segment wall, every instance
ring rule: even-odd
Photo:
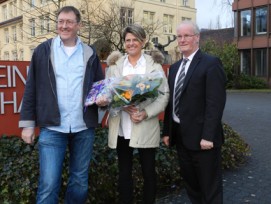
[[[27,74],[29,67],[29,61],[0,61],[0,136],[5,135],[15,135],[19,136],[21,132],[20,128],[18,128],[19,115],[21,107],[23,94],[27,76]],[[162,65],[166,74],[170,65]],[[106,65],[104,62],[102,65],[103,69],[105,69]],[[160,119],[163,119],[163,114],[160,114]],[[102,119],[102,123],[106,120]],[[35,131],[38,133],[38,130]]]

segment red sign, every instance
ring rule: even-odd
[[[30,62],[26,61],[0,61],[0,136],[5,135],[9,135],[7,136],[13,135],[20,136],[22,130],[18,126],[19,119],[19,115],[22,103],[22,99],[28,71]],[[166,74],[168,69],[169,65],[164,65],[163,67]],[[102,65],[103,69],[105,69],[106,65],[104,62]],[[163,119],[163,114],[160,114],[160,119]]]
[[[29,62],[15,61],[0,61],[0,136],[4,134],[5,135],[20,135],[20,129],[18,128],[19,114],[21,108],[22,98],[26,81],[27,74],[29,67]]]

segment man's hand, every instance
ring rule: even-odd
[[[200,143],[201,149],[204,150],[208,150],[213,148],[213,142],[202,139]]]
[[[164,136],[162,139],[163,143],[167,146],[169,146],[169,136]]]
[[[23,128],[21,135],[22,138],[24,142],[28,144],[32,144],[34,142],[35,136],[35,131],[34,127],[29,127],[27,128]]]

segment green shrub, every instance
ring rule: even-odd
[[[225,43],[222,45],[213,40],[208,39],[201,46],[201,50],[209,54],[219,57],[222,62],[223,66],[227,79],[227,88],[232,88],[232,85],[235,80],[237,76],[235,72],[236,69],[239,64],[240,59],[239,58],[238,49],[236,44],[232,43]]]
[[[232,87],[238,89],[263,89],[268,88],[268,85],[266,81],[260,78],[255,76],[250,76],[245,74],[241,74],[237,76]]]
[[[0,204],[18,203],[22,204],[35,203],[35,198],[38,182],[38,162],[37,139],[34,146],[24,144],[21,139],[15,136],[2,136],[0,139]],[[118,172],[116,151],[112,150],[107,147],[107,128],[98,128],[96,131],[96,139],[94,145],[93,160],[89,174],[89,197],[88,203],[117,203],[117,182]],[[158,197],[173,190],[179,190],[182,186],[182,182],[179,171],[177,156],[175,148],[170,149],[161,144],[156,155],[156,165],[158,188]],[[232,130],[229,126],[225,125],[225,144],[222,149],[223,163],[223,168],[235,168],[244,163],[249,149],[248,146],[237,133]],[[133,169],[135,192],[135,197],[138,202],[142,198],[142,188],[143,182],[137,153],[135,150],[134,171]],[[64,163],[64,171],[62,177],[63,180],[60,195],[60,202],[63,203],[64,194],[67,183],[68,172],[67,167],[69,154],[68,153]]]
[[[268,84],[267,84],[266,80],[260,78],[255,76],[249,76],[243,73],[239,74],[237,72],[240,63],[240,59],[238,51],[237,45],[233,43],[230,44],[226,43],[222,45],[213,40],[208,39],[201,46],[201,50],[205,52],[218,57],[221,59],[225,72],[227,79],[226,89],[263,89],[268,88]]]
[[[225,137],[225,142],[223,146],[222,147],[222,165],[224,169],[230,169],[239,167],[245,163],[249,155],[250,149],[248,144],[244,142],[244,141],[237,132],[234,131],[231,127],[226,124],[223,125]]]

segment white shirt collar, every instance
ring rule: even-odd
[[[183,57],[186,58],[190,61],[188,62],[191,62],[194,56],[199,49],[197,49],[197,50],[187,57]]]
[[[135,67],[142,66],[140,67],[145,67],[146,65],[146,60],[143,54],[142,54],[140,58],[139,58]],[[128,55],[126,55],[124,62],[124,67],[128,66],[132,66],[130,63],[128,59]]]

